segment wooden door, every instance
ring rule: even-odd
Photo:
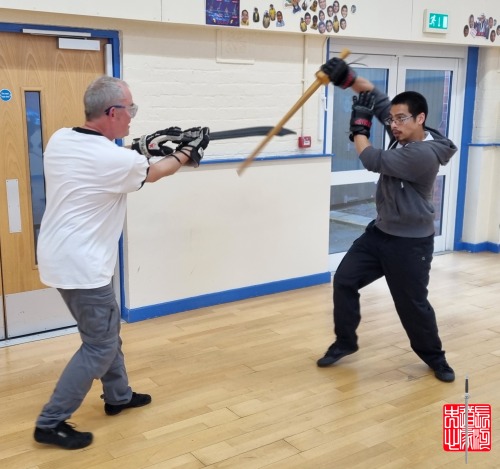
[[[1,260],[1,255],[0,257],[0,340],[5,339],[6,334],[5,327],[4,303],[3,287],[2,286],[3,282],[2,281]],[[0,256],[1,254],[1,249],[0,251]]]
[[[39,281],[36,257],[36,242],[41,215],[45,206],[42,154],[49,137],[59,128],[82,125],[84,121],[83,94],[89,83],[96,77],[104,73],[104,48],[102,43],[99,51],[58,49],[58,37],[0,32],[0,187],[0,252],[3,287],[6,335],[21,335],[38,331],[13,325],[19,323],[40,322],[37,311],[43,308],[34,294],[26,294],[48,288]],[[63,323],[72,320],[66,311],[62,311]],[[51,327],[61,327],[57,320],[50,319]],[[23,306],[25,299],[36,304]],[[34,318],[25,313],[32,310]],[[48,329],[43,326],[40,330]]]

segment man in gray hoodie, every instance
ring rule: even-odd
[[[343,259],[334,276],[333,312],[336,340],[316,363],[320,367],[325,367],[358,350],[356,330],[361,320],[359,290],[378,279],[385,276],[398,314],[415,353],[433,370],[437,379],[450,383],[456,378],[453,369],[448,365],[438,332],[435,313],[428,299],[428,284],[434,246],[434,208],[432,198],[433,188],[440,165],[446,165],[458,148],[452,142],[437,131],[424,126],[428,111],[426,99],[420,94],[412,91],[401,92],[391,101],[367,79],[357,76],[354,70],[341,59],[333,58],[320,68],[327,74],[334,85],[345,89],[351,87],[360,97],[353,97],[350,135],[363,166],[368,170],[380,174],[376,194],[377,217],[367,226],[365,231],[353,244]],[[372,119],[374,115],[384,124],[391,138],[390,147],[386,150],[373,148],[369,140]]]

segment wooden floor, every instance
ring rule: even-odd
[[[434,257],[429,299],[436,310],[440,332],[449,361],[457,373],[455,384],[440,383],[409,347],[383,279],[362,290],[362,322],[359,329],[360,351],[329,368],[319,369],[315,364],[332,340],[331,285],[324,285],[202,309],[124,326],[122,335],[132,389],[153,394],[152,405],[139,409],[131,409],[111,418],[104,414],[98,381],[71,420],[79,430],[94,432],[94,444],[82,450],[70,451],[37,445],[32,438],[34,420],[48,398],[64,365],[79,345],[77,334],[0,348],[0,468],[197,469],[201,468],[268,469],[359,469],[456,468],[465,465],[465,453],[443,451],[442,412],[444,404],[464,404],[464,377],[470,375],[470,403],[487,403],[492,405],[492,452],[469,452],[467,468],[500,468],[500,256],[490,253],[453,253]]]

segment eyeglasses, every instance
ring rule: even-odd
[[[131,118],[133,118],[136,116],[138,109],[138,105],[134,103],[128,106],[120,105],[112,105],[105,109],[104,114],[108,115],[112,108],[126,109],[129,113]]]
[[[408,116],[407,116],[392,118],[388,118],[383,121],[385,125],[390,126],[394,123],[398,125],[404,124],[406,121],[414,117],[416,117],[412,115]]]

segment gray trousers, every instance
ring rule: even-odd
[[[119,309],[111,283],[106,286],[93,289],[86,289],[58,290],[76,321],[82,344],[64,369],[49,401],[44,407],[36,422],[36,426],[40,428],[53,428],[60,422],[68,419],[80,406],[83,400],[91,388],[94,380],[98,379],[102,381],[104,402],[114,405],[128,403],[132,397],[132,391],[128,384],[128,379],[121,347],[122,343],[120,336],[121,319]]]

